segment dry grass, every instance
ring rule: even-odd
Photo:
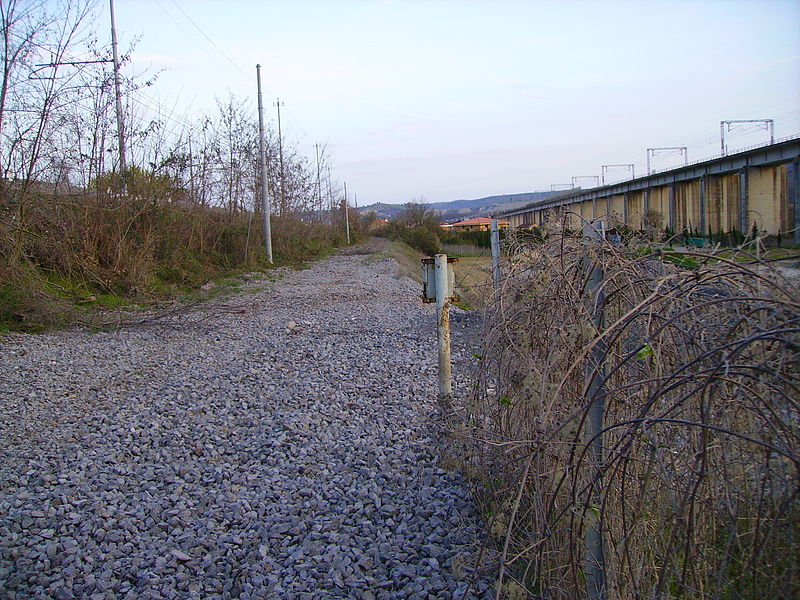
[[[471,309],[482,309],[491,301],[492,291],[491,256],[462,256],[453,265],[456,283],[456,291],[466,302]]]
[[[211,279],[229,274],[266,267],[259,219],[245,213],[168,202],[152,197],[117,197],[88,193],[69,196],[28,196],[22,201],[11,196],[0,199],[0,328],[28,331],[69,323],[74,316],[73,305],[87,306],[90,298],[115,303],[124,298],[151,299],[180,294]],[[330,226],[281,217],[273,219],[273,249],[277,264],[294,264],[324,254],[336,240]]]

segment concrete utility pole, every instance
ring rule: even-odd
[[[279,145],[280,189],[281,198],[280,213],[282,216],[286,211],[285,185],[284,170],[284,163],[282,145],[281,116],[281,112],[280,109],[285,103],[280,102],[279,97],[274,105],[277,107],[277,115],[279,139]]]
[[[328,195],[328,201],[330,212],[330,222],[331,226],[335,226],[335,210],[334,201],[332,193],[331,172],[330,167],[327,167],[327,173]]]
[[[259,132],[259,147],[261,174],[262,209],[263,221],[263,230],[266,256],[269,263],[273,263],[273,257],[271,237],[270,208],[270,204],[268,195],[267,174],[267,168],[265,146],[265,142],[262,95],[261,86],[260,64],[256,65],[257,74],[258,96]]]
[[[319,151],[319,145],[315,142],[316,163],[317,171],[317,180],[318,202],[318,220],[321,221],[322,219],[322,205],[323,207],[321,192],[320,164]]]
[[[347,244],[350,245],[350,238],[349,215],[348,208],[347,189],[346,182],[344,182],[344,210],[346,230],[346,236]]]
[[[190,186],[190,197],[192,204],[195,204],[195,187],[194,176],[193,163],[192,144],[191,133],[188,141],[189,157]]]
[[[123,117],[120,86],[120,69],[116,31],[115,27],[114,0],[109,0],[110,6],[111,32],[115,91],[118,144],[120,171],[121,174],[126,172],[127,168],[125,152],[125,138]]]

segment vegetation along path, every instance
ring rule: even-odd
[[[471,557],[480,529],[469,491],[460,477],[440,468],[430,418],[435,412],[435,321],[431,307],[419,303],[419,285],[401,275],[393,259],[349,251],[273,282],[250,282],[241,293],[207,305],[197,312],[110,333],[67,331],[37,336],[7,335],[0,340],[0,598],[366,598],[486,598],[490,582],[481,579],[469,586]]]

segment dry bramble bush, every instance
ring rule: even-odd
[[[744,252],[675,254],[637,250],[575,236],[560,236],[533,246],[510,237],[512,260],[503,284],[487,314],[487,330],[479,381],[463,407],[465,424],[459,431],[468,463],[483,475],[499,570],[498,596],[570,599],[588,596],[584,541],[587,529],[598,526],[602,530],[608,598],[800,598],[800,393],[800,305],[797,285],[783,278],[768,262],[755,260]],[[591,401],[587,384],[592,348],[604,365],[605,409],[601,432],[602,458],[598,465],[592,456],[588,411]],[[604,324],[594,327],[591,314],[597,298],[587,285],[590,270],[599,266],[603,272]]]

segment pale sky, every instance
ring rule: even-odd
[[[336,180],[345,181],[361,205],[376,202],[403,203],[419,197],[436,202],[548,189],[553,184],[570,183],[573,176],[600,175],[603,164],[634,163],[637,175],[644,174],[647,147],[689,146],[689,161],[719,154],[719,120],[774,118],[776,138],[800,133],[800,0],[581,1],[395,0],[115,0],[118,35],[123,49],[139,37],[129,72],[163,70],[143,102],[163,105],[176,112],[174,125],[214,106],[214,96],[226,97],[229,91],[255,100],[255,64],[261,63],[268,120],[275,122],[274,98],[283,100],[282,124],[286,142],[313,158],[315,141],[329,146]],[[742,127],[727,135],[730,150],[769,140],[764,130]],[[678,154],[662,154],[652,162],[657,169],[681,162]],[[613,171],[607,178],[622,179],[625,171]],[[97,23],[101,28],[107,24],[107,11]]]

